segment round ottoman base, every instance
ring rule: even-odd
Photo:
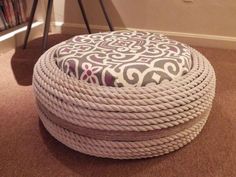
[[[87,154],[99,157],[119,159],[134,159],[158,156],[177,150],[190,142],[199,134],[206,122],[211,109],[215,93],[216,80],[214,70],[208,60],[199,52],[189,47],[189,56],[191,56],[191,66],[189,71],[185,74],[168,81],[157,84],[149,84],[144,86],[130,87],[126,86],[122,87],[117,87],[92,84],[71,76],[59,69],[55,58],[56,54],[64,44],[58,44],[43,54],[35,65],[33,79],[33,87],[35,92],[39,115],[45,127],[53,137],[67,146],[77,151]],[[63,58],[69,52],[75,52],[77,49],[71,50],[63,50],[61,57]],[[165,68],[171,67],[172,72],[176,71],[171,63],[166,63]],[[97,72],[98,67],[95,67],[90,71],[89,69],[86,74],[90,75],[92,71]],[[82,46],[78,50],[87,50],[91,47],[94,49],[93,45],[88,48]],[[90,65],[89,63],[83,65],[88,69]],[[114,45],[124,45],[124,41]],[[174,51],[173,49],[168,55],[172,56]],[[109,48],[105,48],[105,52],[112,50]],[[106,42],[114,39],[112,36]],[[66,43],[70,49],[72,45]],[[104,47],[103,43],[97,47]],[[158,50],[151,50],[151,52],[157,52]],[[95,58],[89,58],[88,61]],[[176,59],[179,62],[183,61]]]

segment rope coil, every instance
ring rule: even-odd
[[[33,83],[33,87],[38,104],[40,118],[47,129],[54,137],[66,145],[81,152],[101,157],[117,158],[121,159],[142,158],[156,156],[171,152],[183,146],[196,137],[203,127],[207,119],[214,98],[216,81],[214,69],[205,57],[196,50],[191,48],[192,60],[193,65],[190,71],[180,78],[154,86],[140,87],[110,87],[93,85],[69,76],[59,69],[53,56],[54,52],[58,48],[58,44],[41,56],[34,68]],[[91,132],[113,132],[115,135],[124,133],[133,137],[116,140],[114,136],[111,140],[105,133],[102,133],[98,138],[95,133],[86,134],[86,129]],[[136,134],[145,133],[146,141],[134,136],[136,131]],[[70,130],[71,125],[74,127],[79,126],[78,134]],[[158,138],[154,135],[153,131],[159,131],[164,137]],[[170,135],[167,131],[175,133]]]

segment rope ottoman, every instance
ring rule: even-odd
[[[131,159],[152,157],[169,153],[182,147],[194,139],[202,129],[207,120],[212,104],[215,93],[215,75],[214,70],[206,58],[196,50],[186,45],[159,34],[139,31],[116,31],[112,32],[76,36],[53,47],[43,54],[35,65],[33,77],[33,85],[40,118],[48,132],[60,142],[77,151],[94,156],[118,159]]]

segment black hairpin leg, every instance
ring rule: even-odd
[[[88,33],[91,34],[91,30],[89,25],[85,11],[82,1],[83,0],[78,0],[78,1],[81,11],[85,24],[87,28]]]
[[[38,0],[34,0],[33,3],[31,10],[29,21],[27,27],[26,35],[25,36],[24,41],[23,48],[24,50],[27,46],[28,40],[32,25],[34,18],[35,13],[38,2]]]
[[[46,50],[47,48],[48,35],[50,24],[51,15],[52,11],[53,0],[48,0],[47,11],[45,22],[44,30],[43,41],[43,50]]]
[[[114,31],[113,27],[107,13],[105,7],[103,3],[103,0],[99,0],[101,7],[107,22],[109,27],[110,31]]]

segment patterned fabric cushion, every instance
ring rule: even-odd
[[[71,39],[64,42],[56,49],[54,55],[57,64],[60,69],[69,75],[75,77],[80,80],[83,80],[87,82],[107,86],[120,87],[135,86],[133,87],[146,86],[150,84],[160,84],[161,82],[173,80],[187,73],[191,69],[192,63],[190,49],[187,45],[181,43],[170,39],[163,35],[148,32],[132,31],[114,31],[116,32],[101,33],[76,36]]]

